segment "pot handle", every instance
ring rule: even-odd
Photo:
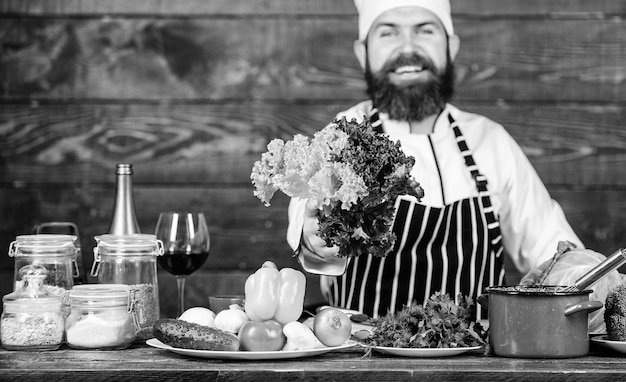
[[[482,309],[488,309],[488,302],[489,302],[488,298],[488,294],[481,294],[483,295],[479,295],[476,297],[476,301],[484,308]]]
[[[599,309],[603,308],[603,303],[599,301],[586,301],[580,303],[567,306],[564,311],[564,315],[567,316],[583,311],[587,311],[588,314]]]

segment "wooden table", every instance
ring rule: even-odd
[[[406,358],[373,354],[370,358],[363,357],[364,349],[357,347],[333,352],[313,357],[290,360],[252,361],[228,361],[193,358],[139,344],[128,349],[117,351],[81,351],[64,348],[49,352],[11,352],[0,349],[0,381],[111,381],[115,380],[134,381],[365,381],[513,381],[559,381],[566,380],[595,381],[611,381],[626,380],[626,356],[597,349],[593,344],[589,356],[569,359],[512,359],[472,354],[440,358]]]

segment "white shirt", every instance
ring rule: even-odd
[[[554,255],[559,241],[567,240],[584,249],[582,244],[567,221],[561,208],[552,198],[521,148],[501,125],[485,117],[462,111],[448,104],[436,121],[432,134],[411,134],[409,123],[402,121],[389,120],[385,113],[379,114],[385,132],[393,142],[400,140],[404,152],[415,158],[416,162],[411,173],[415,180],[419,182],[425,193],[421,203],[428,206],[439,207],[455,201],[478,195],[475,183],[461,155],[447,117],[448,112],[457,121],[476,162],[478,169],[487,179],[493,207],[500,223],[505,251],[519,272],[526,273]],[[294,250],[299,247],[302,231],[305,200],[295,198],[290,201],[287,238],[289,244]],[[345,268],[346,259],[332,259],[325,263],[312,262],[301,254],[298,259],[307,272],[339,276]],[[371,101],[365,101],[338,115],[349,120],[355,118],[361,122],[371,109]]]

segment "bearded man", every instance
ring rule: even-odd
[[[287,239],[305,271],[321,274],[321,288],[330,305],[359,311],[374,317],[397,311],[413,302],[422,303],[436,292],[476,297],[488,286],[504,283],[504,257],[508,256],[519,272],[526,273],[553,255],[559,241],[568,241],[582,248],[582,244],[568,223],[559,205],[553,200],[522,150],[501,125],[485,117],[463,111],[450,104],[454,88],[454,62],[460,47],[459,37],[454,33],[449,0],[355,0],[359,16],[358,24],[359,36],[354,45],[354,52],[364,72],[369,100],[359,103],[338,116],[361,121],[368,117],[375,129],[393,141],[401,141],[403,152],[417,159],[411,174],[420,184],[426,194],[420,202],[409,196],[399,198],[394,229],[397,239],[394,249],[384,258],[367,255],[349,259],[337,257],[338,248],[328,247],[318,235],[317,206],[307,200],[291,199]],[[478,305],[477,314],[483,313]]]

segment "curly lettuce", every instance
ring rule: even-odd
[[[403,153],[399,142],[393,142],[385,135],[376,133],[367,119],[360,123],[355,120],[348,121],[344,118],[334,121],[310,139],[302,135],[297,135],[290,141],[275,139],[269,143],[267,152],[262,154],[261,159],[254,164],[251,175],[255,195],[269,207],[272,196],[279,190],[289,196],[315,200],[320,207],[319,214],[320,237],[330,246],[337,245],[339,249],[339,256],[357,256],[367,253],[383,258],[392,248],[396,239],[391,229],[393,224],[395,199],[400,195],[411,195],[420,200],[423,196],[423,190],[410,174],[415,162],[414,158]]]

